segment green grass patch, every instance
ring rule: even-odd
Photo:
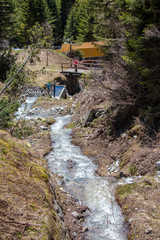
[[[136,185],[135,183],[131,184],[127,184],[122,186],[118,186],[117,190],[117,194],[120,195],[127,195],[132,193],[133,190],[134,192]]]
[[[76,128],[76,123],[72,122],[72,123],[67,124],[67,128],[69,129],[73,129]]]

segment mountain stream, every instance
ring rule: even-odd
[[[89,208],[89,213],[85,220],[84,225],[88,230],[86,234],[85,240],[127,240],[124,232],[124,218],[118,205],[114,197],[114,191],[116,184],[116,180],[112,177],[102,177],[98,176],[95,172],[97,168],[96,164],[88,157],[84,155],[81,151],[79,147],[75,146],[71,143],[71,134],[72,130],[64,127],[66,124],[70,123],[71,116],[68,115],[66,116],[55,117],[56,121],[51,127],[51,137],[53,150],[46,157],[48,164],[49,169],[54,173],[63,178],[63,188],[68,192],[82,204]],[[17,118],[21,117],[26,119],[31,118],[35,118],[42,117],[39,115],[34,116],[33,111],[31,108],[36,98],[27,98],[26,105],[22,104],[17,113]],[[30,117],[30,110],[32,113]]]

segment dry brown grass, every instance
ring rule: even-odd
[[[60,224],[57,224],[59,218],[54,210],[54,206],[53,197],[49,182],[49,177],[44,165],[44,159],[36,157],[36,153],[30,153],[30,148],[23,146],[24,140],[21,145],[15,142],[21,142],[13,138],[13,140],[5,131],[0,131],[0,239],[11,239],[15,240],[20,239],[50,239],[51,237],[58,240],[62,239]]]
[[[160,236],[159,234],[160,230],[160,218],[159,220],[160,212],[160,208],[159,204],[160,198],[160,188],[158,184],[153,177],[147,177],[147,176],[142,178],[137,182],[133,184],[126,185],[118,187],[116,195],[119,202],[126,217],[126,220],[129,224],[130,231],[128,239],[139,240],[158,240]],[[153,230],[147,235],[145,231],[150,227]]]

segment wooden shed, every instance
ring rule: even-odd
[[[56,51],[63,52],[69,52],[71,50],[78,50],[83,51],[84,57],[84,58],[101,57],[105,54],[101,51],[100,47],[104,44],[101,42],[84,42],[81,44],[77,44],[79,43],[73,44],[67,43],[62,44],[62,48],[59,50]]]

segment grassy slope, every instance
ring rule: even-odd
[[[45,168],[43,167],[44,161],[43,159],[38,159],[27,151],[27,147],[16,143],[15,139],[12,139],[5,131],[0,131],[0,202],[0,210],[1,214],[0,221],[0,235],[2,239],[9,239],[10,236],[13,239],[49,239],[53,236],[56,240],[61,239],[61,225],[56,213],[53,209],[53,196],[50,187],[48,174]]]

